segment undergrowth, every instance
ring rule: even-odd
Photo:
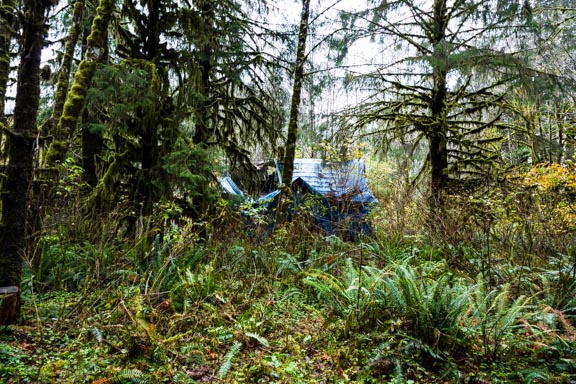
[[[576,380],[576,250],[568,220],[558,232],[546,227],[554,224],[556,209],[540,209],[527,220],[524,210],[498,195],[467,196],[468,205],[455,198],[443,218],[442,231],[428,231],[417,201],[393,196],[394,191],[379,197],[382,204],[372,215],[372,235],[349,241],[320,233],[308,220],[296,220],[271,233],[254,235],[243,230],[243,220],[222,206],[221,221],[198,223],[185,218],[172,205],[158,205],[153,216],[128,218],[135,225],[129,229],[122,220],[116,225],[102,217],[99,222],[75,221],[74,235],[100,226],[102,236],[79,241],[64,230],[44,232],[27,256],[27,273],[23,285],[24,310],[20,324],[0,329],[0,381],[8,383],[44,382],[133,383],[267,382],[290,383],[362,382],[367,383],[494,383],[498,382],[567,383]],[[547,207],[536,191],[531,199],[541,207]]]

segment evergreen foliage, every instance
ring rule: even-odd
[[[576,169],[572,55],[568,42],[573,41],[575,10],[567,0],[547,0],[536,5],[527,1],[407,0],[371,3],[372,9],[341,13],[347,32],[392,44],[390,60],[373,73],[352,64],[320,77],[309,68],[327,68],[315,55],[297,56],[296,47],[271,47],[271,41],[293,42],[268,14],[285,4],[242,0],[173,2],[168,0],[100,2],[100,7],[78,0],[61,9],[49,1],[29,0],[17,4],[6,0],[0,9],[0,63],[6,64],[9,44],[21,52],[14,117],[2,120],[5,158],[0,159],[2,228],[0,238],[0,382],[118,383],[267,382],[449,383],[570,382],[576,381]],[[313,150],[328,161],[365,155],[370,185],[380,203],[369,216],[372,233],[348,239],[320,234],[316,224],[300,216],[316,199],[308,199],[289,221],[273,230],[249,197],[220,194],[219,177],[273,151],[286,120],[289,65],[296,56],[299,64],[309,61],[298,106],[308,106],[306,136],[315,142],[305,149],[291,136],[294,153]],[[335,39],[343,26],[329,20],[339,2],[319,11],[311,1],[308,36],[313,50],[328,41],[335,49],[326,57],[355,50],[350,41]],[[332,136],[336,115],[323,116],[335,96],[349,96],[337,81],[340,74],[371,94],[342,117],[344,140]],[[80,129],[43,132],[36,126],[45,116],[61,114],[46,99],[58,104],[68,87],[68,104],[59,121]],[[64,42],[57,85],[39,64],[54,42]],[[432,182],[424,192],[411,182],[428,163]],[[380,133],[391,151],[377,154],[375,142],[355,139]],[[9,89],[11,72],[0,65],[0,93]],[[75,72],[75,86],[66,86],[67,71]],[[430,208],[430,189],[443,200]],[[58,165],[47,169],[40,166],[46,159]],[[342,213],[351,199],[343,199]]]
[[[426,139],[429,151],[426,164],[431,174],[432,202],[441,202],[443,191],[450,189],[449,178],[492,178],[500,158],[500,144],[502,140],[502,130],[507,124],[502,118],[505,108],[504,97],[515,86],[517,81],[533,71],[523,59],[520,39],[528,39],[534,34],[529,22],[532,12],[529,3],[519,4],[515,1],[496,2],[491,0],[476,2],[439,0],[423,5],[416,1],[407,0],[382,3],[376,1],[370,9],[347,17],[349,24],[363,27],[360,36],[367,36],[383,44],[389,44],[398,55],[386,55],[382,61],[373,61],[377,69],[370,73],[353,76],[354,82],[370,90],[363,103],[350,111],[352,127],[370,127],[370,134],[376,134],[386,141],[393,141],[403,137],[415,142]]]

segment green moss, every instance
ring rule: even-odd
[[[92,48],[103,46],[105,43],[105,38],[108,24],[114,8],[114,2],[110,0],[101,0],[96,10],[96,15],[93,20],[91,32],[87,39],[88,46]]]
[[[77,0],[74,5],[73,23],[70,29],[69,37],[66,43],[64,56],[58,80],[52,116],[52,120],[59,120],[62,114],[68,91],[73,57],[75,48],[79,38],[80,28],[77,26],[81,23],[84,6],[84,0]],[[54,126],[50,128],[51,134]]]
[[[50,165],[54,165],[60,162],[62,162],[66,154],[68,146],[66,141],[58,140],[53,140],[50,145],[48,152],[46,155],[46,163]]]
[[[68,93],[59,122],[54,133],[55,139],[51,143],[46,160],[47,166],[54,166],[57,161],[62,161],[67,150],[67,140],[73,135],[85,104],[86,96],[90,87],[93,76],[96,70],[96,63],[83,60],[80,64],[75,76],[73,85]]]
[[[39,377],[40,382],[45,383],[55,383],[59,382],[58,378],[58,374],[61,369],[65,366],[66,362],[63,360],[59,360],[54,362],[50,363],[44,365],[40,368]]]
[[[101,0],[97,9],[97,13],[92,24],[92,29],[87,41],[88,43],[88,52],[85,59],[80,62],[78,69],[75,75],[71,89],[68,91],[61,115],[56,129],[54,135],[56,139],[51,144],[47,158],[47,165],[50,166],[56,165],[52,161],[62,160],[61,155],[67,151],[67,141],[74,133],[85,104],[87,94],[97,67],[96,57],[91,57],[93,52],[98,48],[102,48],[107,43],[104,38],[106,34],[109,21],[114,8],[114,2],[111,0]],[[67,78],[59,79],[59,89],[65,93]],[[64,148],[53,147],[63,144]],[[56,94],[62,98],[62,93]],[[81,6],[78,2],[75,7]],[[75,12],[80,10],[75,8]],[[55,114],[59,113],[55,109]]]

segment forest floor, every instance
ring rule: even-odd
[[[112,224],[82,221],[70,214],[61,214],[58,230],[42,235],[26,260],[22,314],[19,324],[0,328],[0,383],[7,383],[463,383],[576,383],[576,239],[576,221],[569,202],[548,204],[549,192],[540,200],[506,199],[499,195],[453,203],[434,230],[425,229],[430,218],[422,218],[422,208],[397,196],[378,197],[382,203],[371,215],[372,235],[351,241],[320,233],[307,220],[297,220],[267,235],[248,230],[227,208],[198,232],[198,223],[172,214],[177,211],[165,207],[129,234],[117,221]]]
[[[410,242],[386,249],[378,241],[343,242],[336,238],[317,236],[293,254],[279,246],[286,243],[274,238],[252,249],[238,245],[214,248],[202,246],[167,277],[154,268],[141,276],[126,264],[110,264],[107,279],[84,276],[76,290],[58,289],[38,294],[32,275],[27,282],[21,324],[0,329],[0,381],[6,383],[200,383],[205,382],[244,383],[494,383],[499,382],[576,383],[576,334],[569,315],[543,301],[515,293],[518,288],[502,281],[489,287],[480,280],[459,275],[432,249]],[[174,281],[171,291],[159,291],[163,279]],[[503,270],[494,269],[495,280]],[[159,270],[169,266],[164,259]]]

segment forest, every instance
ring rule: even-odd
[[[0,383],[576,383],[576,5],[567,0],[0,0]],[[304,177],[306,165],[316,167],[313,178]]]

